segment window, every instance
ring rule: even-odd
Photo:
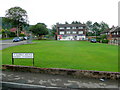
[[[72,29],[76,29],[76,27],[72,27]]]
[[[70,29],[70,27],[66,27],[66,29]]]
[[[78,34],[83,34],[83,31],[79,31]]]
[[[118,35],[119,35],[118,31],[117,34]]]
[[[76,34],[76,31],[73,31],[73,34]]]
[[[60,27],[59,29],[64,29],[64,27]]]
[[[70,34],[70,31],[67,31],[67,34]]]
[[[78,27],[78,29],[83,29],[83,27]]]
[[[60,34],[64,34],[64,31],[60,31]]]

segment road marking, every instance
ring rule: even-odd
[[[0,82],[0,83],[2,83],[4,86],[8,86],[8,85],[11,86],[11,88],[56,88],[57,89],[57,88],[60,89],[60,87],[47,87],[47,86],[42,86],[42,85],[31,85],[31,84],[13,83],[13,82]],[[5,84],[5,85],[4,84]]]

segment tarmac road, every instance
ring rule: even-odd
[[[5,49],[3,48],[8,48],[9,47],[18,45],[27,44],[27,43],[26,39],[25,41],[16,42],[12,42],[12,40],[0,40],[0,50]]]
[[[104,81],[105,82],[98,80],[100,79],[88,78],[74,78],[71,76],[54,75],[48,74],[35,73],[25,72],[21,72],[17,71],[19,72],[7,71],[2,71],[2,75],[1,73],[0,77],[2,77],[2,80],[4,84],[3,83],[4,87],[6,85],[10,85],[10,84],[17,88],[18,87],[22,88],[29,87],[27,88],[32,87],[33,88],[47,87],[45,88],[50,87],[55,87],[59,88],[72,89],[70,90],[74,89],[81,90],[80,88],[109,88],[106,90],[109,90],[111,87],[112,89],[113,90],[118,88],[118,81],[116,80],[110,80],[108,79]],[[58,89],[61,90],[63,89]],[[48,88],[47,90],[49,90]]]

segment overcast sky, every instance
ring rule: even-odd
[[[48,27],[49,28],[51,28],[51,25],[56,24],[57,22],[61,23],[65,23],[65,21],[69,22],[70,24],[72,21],[76,21],[85,22],[89,20],[93,21],[91,22],[96,22],[100,23],[102,21],[106,22],[111,27],[112,25],[117,26],[118,24],[118,3],[120,0],[1,0],[2,3],[0,3],[0,17],[4,17],[5,15],[5,11],[10,8],[13,7],[18,6],[26,10],[28,14],[30,24],[34,25],[35,24],[39,22],[45,23]]]

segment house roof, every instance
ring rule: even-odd
[[[107,29],[103,31],[102,30],[101,34],[106,33],[108,33],[110,30],[111,29]]]
[[[120,27],[118,26],[113,28],[109,31],[112,32],[116,32],[120,31]]]
[[[77,27],[84,26],[85,27],[87,25],[83,24],[57,24],[57,27]]]
[[[111,32],[109,33],[116,32],[120,31],[120,27],[116,26],[118,27],[114,27],[110,29],[108,29],[106,30],[101,32],[101,34]]]

